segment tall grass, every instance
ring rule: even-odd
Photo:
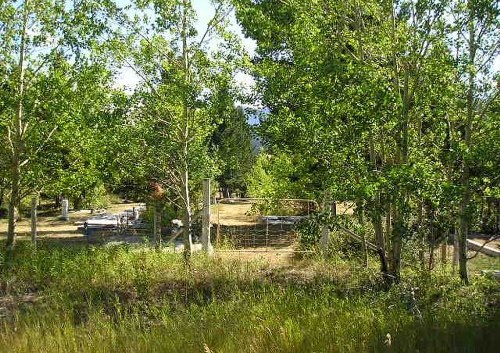
[[[2,267],[2,283],[0,339],[0,352],[417,352],[492,352],[498,349],[500,326],[498,283],[479,277],[467,288],[443,273],[406,273],[406,282],[383,291],[376,273],[341,260],[330,262],[319,260],[304,261],[292,268],[272,268],[265,262],[246,263],[195,256],[188,267],[180,255],[124,247],[108,248],[40,248],[36,252],[28,247],[21,247],[10,265]]]

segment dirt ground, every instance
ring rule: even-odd
[[[473,238],[475,239],[470,239],[482,244],[483,244],[488,241],[488,245],[487,243],[486,246],[494,249],[500,249],[500,238],[494,239],[496,240],[491,241],[487,238]]]
[[[84,221],[92,216],[90,210],[70,211],[68,221],[62,221],[56,216],[38,216],[38,229],[39,239],[43,241],[54,241],[59,243],[86,242],[87,240],[81,229]],[[245,261],[261,260],[277,266],[293,264],[300,256],[295,246],[288,246],[284,247],[266,247],[236,250],[223,248],[217,250],[216,256],[225,259],[235,259]],[[241,203],[224,203],[213,206],[212,211],[212,222],[232,226],[239,225],[246,226],[258,223],[258,217],[251,209],[253,204],[240,202]],[[471,265],[479,270],[484,266],[489,265],[496,267],[500,264],[500,259],[495,259],[481,254],[471,261]],[[140,207],[145,205],[138,203],[120,203],[111,205],[104,212],[114,214],[130,210],[134,207]],[[30,221],[28,217],[18,222],[18,238],[21,240],[30,238]],[[123,236],[121,240],[115,235],[109,238],[109,242],[124,242],[137,243],[138,237]],[[0,239],[6,238],[7,230],[7,219],[0,219]],[[352,209],[347,204],[337,205],[337,213],[352,213]],[[453,247],[448,245],[446,253],[448,262],[451,263],[453,255]],[[500,248],[500,238],[488,244],[489,247]],[[435,262],[440,262],[442,254],[440,249],[435,250]],[[481,242],[487,241],[485,239],[477,238],[473,240]],[[476,252],[469,252],[470,256]]]
[[[75,211],[70,210],[69,215],[69,221],[60,220],[58,216],[48,216],[38,215],[38,234],[40,239],[49,239],[84,240],[83,232],[79,229],[87,219],[93,216],[90,210],[83,210]],[[120,203],[120,204],[111,204],[105,211],[107,213],[115,214],[130,210],[134,207],[144,206],[144,204],[138,203]],[[31,229],[30,220],[29,218],[24,218],[18,222],[17,225],[18,238],[22,239],[30,236]],[[0,240],[6,237],[8,225],[7,219],[0,219]]]
[[[252,225],[258,223],[258,216],[251,211],[253,203],[222,203],[215,205],[212,209],[212,223],[215,223],[223,225]]]
[[[212,207],[212,222],[224,225],[252,225],[258,223],[258,216],[252,209],[253,203],[249,202],[235,202],[233,203],[220,203]],[[337,214],[348,214],[352,215],[354,210],[352,205],[348,203],[339,203],[337,206]]]

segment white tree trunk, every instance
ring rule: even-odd
[[[11,193],[9,201],[8,229],[6,246],[9,251],[13,250],[15,242],[17,219],[17,212],[20,204],[21,182],[21,155],[23,147],[23,136],[24,132],[23,115],[23,99],[25,87],[24,79],[25,73],[26,40],[28,23],[30,0],[25,0],[23,10],[23,18],[22,29],[20,35],[20,41],[18,67],[19,72],[17,93],[17,105],[15,114],[13,119],[12,130],[9,130],[9,141],[12,153],[10,170],[11,186]]]
[[[210,230],[211,222],[211,217],[210,206],[211,202],[210,179],[204,179],[203,186],[203,216],[202,239],[202,246],[204,251],[211,255],[213,254],[213,248],[211,242],[210,236],[211,234]]]

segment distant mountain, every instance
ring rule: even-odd
[[[244,108],[247,115],[247,121],[250,126],[254,127],[258,126],[262,117],[270,113],[267,108],[259,109],[252,107],[250,108]],[[256,155],[264,148],[261,138],[254,133],[252,139],[251,143],[252,145],[252,149]]]

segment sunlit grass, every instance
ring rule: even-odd
[[[472,285],[465,287],[440,270],[430,274],[406,273],[404,282],[386,291],[373,268],[365,269],[357,263],[336,259],[325,260],[315,259],[304,260],[291,267],[273,268],[264,261],[248,263],[195,256],[188,267],[180,255],[122,247],[108,249],[96,248],[50,249],[41,247],[35,252],[27,247],[21,247],[9,269],[4,268],[1,276],[3,298],[10,298],[10,304],[2,303],[3,308],[0,330],[0,352],[278,352],[494,352],[499,343],[498,283],[476,276]],[[31,299],[26,303],[27,293]]]

